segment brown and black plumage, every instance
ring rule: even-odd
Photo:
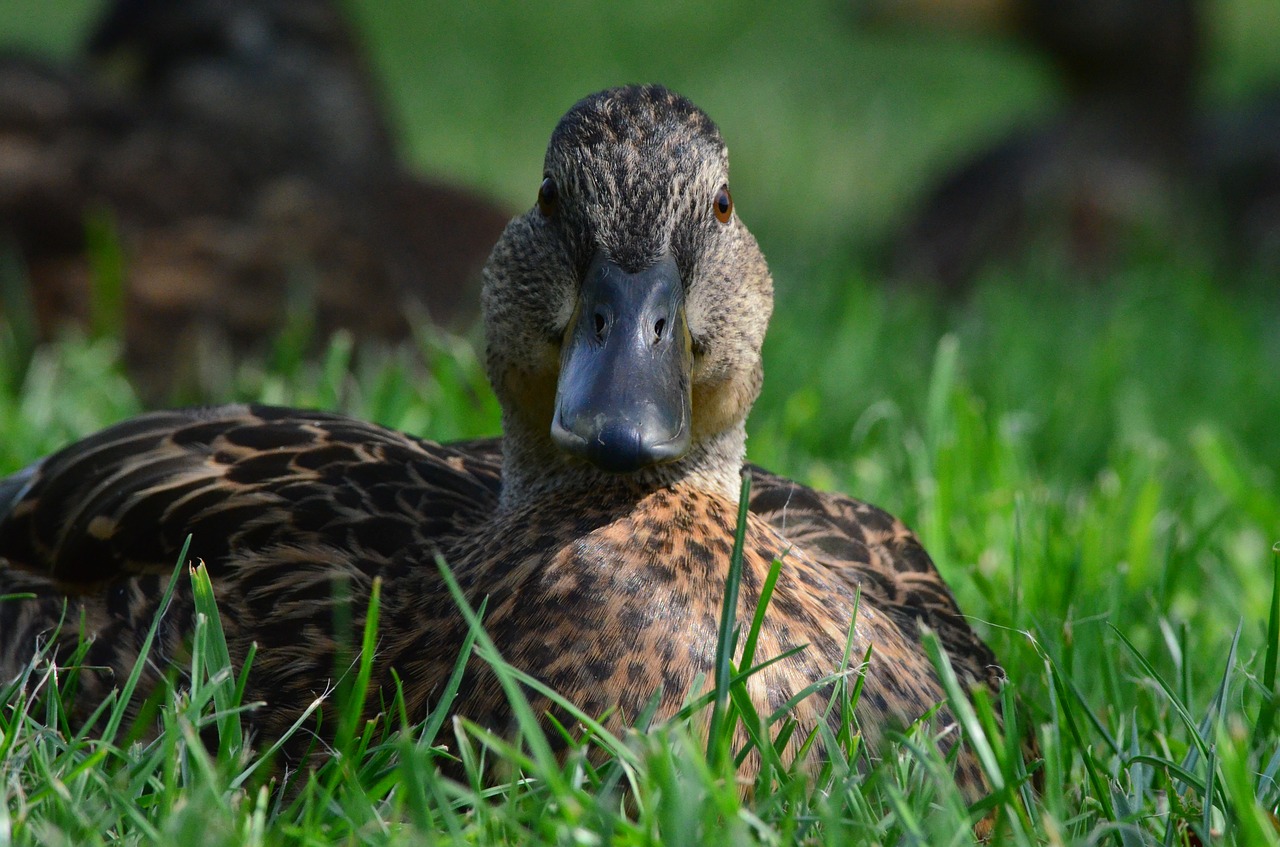
[[[12,674],[60,617],[66,597],[95,639],[86,664],[106,669],[81,683],[90,705],[129,671],[186,533],[214,580],[233,657],[259,644],[246,697],[266,703],[252,717],[263,736],[279,734],[333,681],[340,645],[332,630],[334,596],[353,597],[357,627],[374,578],[384,580],[374,682],[388,690],[395,672],[413,718],[429,711],[452,667],[466,628],[434,564],[443,555],[474,605],[487,597],[486,625],[505,658],[615,723],[633,720],[658,689],[662,716],[678,710],[699,676],[710,678],[744,463],[746,418],[762,380],[761,344],[772,306],[772,280],[759,247],[732,207],[725,146],[714,123],[690,102],[658,86],[606,90],[575,105],[552,133],[537,206],[508,225],[487,266],[484,296],[488,374],[504,410],[502,440],[440,445],[332,414],[250,406],[153,413],[93,435],[11,478],[0,489],[0,594],[31,590],[37,598],[0,605],[1,668]],[[739,615],[751,616],[772,561],[783,567],[758,643],[761,658],[808,646],[751,678],[751,696],[770,711],[839,666],[852,624],[854,656],[873,650],[857,715],[871,745],[945,699],[920,643],[922,624],[938,630],[965,683],[998,687],[1003,676],[911,531],[879,509],[840,495],[823,494],[753,467]],[[502,732],[511,716],[496,682],[477,661],[460,692],[454,711]],[[191,624],[192,602],[184,584],[162,630],[161,655],[178,654]],[[827,687],[793,709],[802,730],[815,727],[833,690]],[[958,778],[972,794],[983,785],[972,757],[961,753]],[[151,663],[147,684],[155,685],[163,664]]]

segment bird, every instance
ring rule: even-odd
[[[68,326],[121,325],[126,369],[148,405],[209,395],[200,377],[220,365],[261,354],[285,327],[310,320],[319,344],[340,328],[365,341],[393,344],[411,338],[424,321],[459,333],[475,320],[481,268],[511,214],[504,206],[463,187],[419,176],[405,166],[359,43],[333,0],[115,0],[91,30],[79,61],[62,67],[17,54],[0,57],[0,244],[14,249],[26,271],[40,337],[52,338]],[[90,314],[104,272],[102,255],[114,256],[122,299],[115,315]]]
[[[1208,112],[1198,123],[1197,150],[1203,157],[1226,222],[1227,241],[1234,266],[1256,266],[1264,279],[1280,267],[1280,79],[1242,103]]]
[[[375,582],[382,586],[371,684],[386,697],[399,686],[409,718],[423,720],[445,686],[469,631],[438,564],[445,564],[504,658],[615,729],[632,725],[656,696],[658,720],[674,715],[714,674],[717,633],[745,476],[750,478],[737,615],[749,621],[775,561],[779,573],[761,625],[756,656],[782,658],[748,678],[748,695],[763,714],[788,709],[798,728],[785,748],[798,756],[799,740],[840,711],[832,674],[846,655],[869,656],[855,714],[870,749],[880,749],[890,734],[930,715],[947,750],[958,744],[958,729],[922,635],[933,629],[966,688],[997,691],[1006,678],[915,535],[888,512],[842,494],[820,492],[745,462],[746,419],[763,383],[762,343],[773,306],[772,273],[730,192],[727,147],[715,122],[690,100],[659,84],[609,88],[578,101],[553,127],[533,207],[507,224],[486,265],[482,295],[486,371],[502,410],[502,437],[442,444],[328,412],[240,404],[147,413],[92,434],[0,482],[0,595],[24,595],[0,603],[0,672],[13,676],[47,642],[56,656],[70,655],[78,634],[56,629],[60,619],[80,620],[91,642],[82,661],[78,706],[87,713],[130,673],[186,538],[212,580],[233,662],[257,647],[245,693],[255,738],[279,738],[333,682],[344,648],[333,623],[338,603],[348,602],[354,631],[360,631]],[[450,710],[500,734],[512,730],[512,709],[494,673],[472,656]],[[140,693],[157,687],[192,631],[193,597],[187,579],[180,579],[141,678]],[[976,758],[961,744],[956,759],[956,781],[970,798],[987,790]],[[319,732],[336,725],[329,698]],[[534,691],[538,715],[554,707]]]
[[[1010,28],[1046,61],[1063,90],[1066,100],[1059,114],[1018,128],[961,161],[926,191],[922,202],[892,239],[888,271],[892,278],[934,283],[943,291],[962,294],[988,266],[1005,264],[1047,247],[1071,269],[1093,276],[1115,265],[1130,241],[1146,245],[1152,233],[1172,233],[1169,244],[1197,231],[1197,214],[1182,214],[1180,210],[1203,205],[1204,186],[1198,176],[1209,164],[1196,149],[1197,122],[1195,96],[1203,49],[1203,4],[1196,0],[1002,0],[998,2],[898,3],[906,14],[929,11],[946,23],[961,20]]]

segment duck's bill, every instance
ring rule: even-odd
[[[560,448],[612,473],[627,473],[682,457],[689,449],[691,409],[691,343],[687,325],[682,282],[674,260],[667,254],[649,268],[630,274],[598,253],[586,273],[575,314],[565,334],[551,435]]]

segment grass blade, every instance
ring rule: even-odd
[[[734,543],[726,579],[716,653],[715,682],[715,696],[708,737],[708,759],[714,770],[727,754],[731,733],[724,725],[728,719],[728,710],[730,699],[730,680],[733,675],[732,665],[735,637],[737,605],[741,580],[747,517],[749,507],[750,475],[743,472],[738,505],[739,509]]]
[[[196,654],[208,679],[215,680],[213,694],[217,715],[220,755],[226,761],[234,761],[243,750],[243,734],[240,722],[239,699],[243,692],[234,677],[231,660],[211,580],[205,564],[201,562],[190,569],[194,606],[198,615],[203,616],[208,634],[203,650]],[[225,675],[225,679],[218,681],[220,675]]]
[[[1201,735],[1197,723],[1188,712],[1186,707],[1176,696],[1171,686],[1156,670],[1147,659],[1126,636],[1112,625],[1112,631],[1135,658],[1146,675],[1156,682],[1165,693],[1170,704],[1189,730],[1190,739],[1201,755],[1207,757],[1210,751],[1205,740]]]
[[[562,792],[567,790],[544,732],[516,678],[513,667],[503,659],[499,650],[486,631],[452,572],[442,557],[436,556],[436,564],[454,601],[475,637],[479,653],[493,671],[506,695],[514,717],[540,773],[550,784],[554,791]]]
[[[362,634],[361,648],[355,680],[344,701],[334,744],[336,749],[346,754],[350,752],[356,729],[364,717],[364,705],[368,695],[376,648],[382,581],[380,577],[375,577],[372,583]]]
[[[115,739],[146,665],[162,619],[167,612],[179,581],[179,575],[186,561],[192,538],[189,534],[185,540],[148,630],[138,652],[138,657],[125,684],[120,690],[119,696],[101,736],[104,741],[110,743]]]
[[[1272,589],[1270,602],[1262,679],[1263,696],[1259,708],[1253,735],[1253,748],[1259,751],[1269,740],[1273,740],[1277,711],[1280,707],[1280,689],[1277,685],[1277,666],[1280,661],[1280,544],[1273,546]]]

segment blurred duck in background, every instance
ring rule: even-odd
[[[1128,250],[1175,249],[1189,238],[1194,244],[1222,241],[1218,225],[1225,222],[1228,254],[1250,261],[1275,255],[1280,199],[1280,138],[1275,111],[1251,107],[1226,118],[1197,111],[1196,95],[1204,39],[1203,10],[1200,0],[884,0],[862,6],[866,20],[925,23],[943,28],[1013,32],[1049,61],[1064,92],[1064,106],[1050,119],[1016,131],[958,165],[934,186],[892,245],[892,274],[898,278],[932,281],[948,290],[961,291],[984,267],[1016,259],[1030,249],[1050,255],[1085,275],[1103,272]]]
[[[464,189],[421,179],[404,168],[359,45],[335,3],[324,0],[119,0],[108,8],[87,41],[88,68],[57,68],[18,56],[0,59],[0,232],[25,269],[39,331],[47,337],[63,323],[89,324],[117,276],[128,367],[144,397],[154,401],[198,391],[202,376],[240,355],[257,352],[288,325],[309,325],[317,340],[342,327],[361,339],[399,340],[410,336],[417,318],[458,330],[473,321],[481,267],[510,213]]]
[[[1280,83],[1242,105],[1217,111],[1202,122],[1199,138],[1212,166],[1212,173],[1228,226],[1229,246],[1239,261],[1255,263],[1267,274],[1280,273]]]

